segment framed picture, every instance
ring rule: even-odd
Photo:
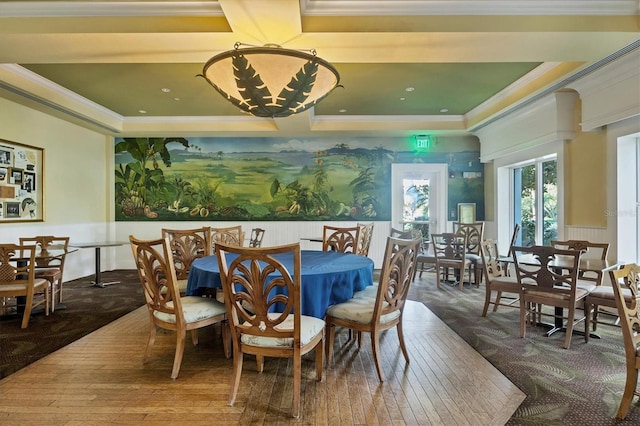
[[[26,172],[26,170],[23,174],[23,180],[22,189],[26,191],[27,193],[31,193],[37,189],[36,186],[36,177],[35,173],[31,172]]]
[[[0,223],[13,222],[44,221],[44,184],[43,180],[44,156],[44,149],[16,142],[0,139],[0,203],[2,214],[0,214]]]
[[[9,167],[13,165],[12,160],[12,150],[9,149],[9,147],[1,147],[0,145],[0,167]]]
[[[458,203],[458,221],[462,223],[472,223],[476,221],[476,203]]]
[[[4,203],[5,207],[5,218],[19,218],[20,216],[20,202],[6,202]]]
[[[11,170],[10,168],[10,176],[9,183],[12,184],[16,185],[21,186],[23,182],[23,170],[21,169],[12,168]]]

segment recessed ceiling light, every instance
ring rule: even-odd
[[[348,111],[345,109],[340,109],[339,111],[340,113],[344,113]]]
[[[143,109],[139,109],[141,110],[138,110],[138,113],[142,114],[146,114],[147,112],[147,111]]]
[[[399,97],[400,101],[404,101],[407,99],[404,97],[400,97],[400,99]]]
[[[441,114],[442,113],[445,113],[449,111],[447,108],[444,108],[440,109]]]
[[[413,87],[409,87],[405,88],[406,93],[407,92],[411,92],[415,90],[415,88]]]
[[[173,97],[174,101],[178,101],[182,100],[178,97],[174,97],[174,99]]]
[[[171,89],[167,88],[161,88],[161,91],[165,93],[167,93],[171,92]]]

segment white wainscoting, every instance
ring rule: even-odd
[[[262,246],[272,246],[300,242],[302,249],[315,250],[321,250],[321,243],[301,239],[307,237],[317,237],[322,238],[323,224],[338,226],[355,226],[358,222],[278,222],[270,221],[268,222],[117,222],[115,240],[128,241],[129,234],[141,239],[149,239],[160,238],[162,228],[183,229],[208,226],[221,228],[240,224],[248,237],[252,228],[257,227],[265,230]],[[375,263],[375,268],[380,268],[383,257],[387,237],[390,231],[390,222],[384,221],[376,221],[374,227],[373,236],[369,256]],[[118,269],[135,269],[130,249],[127,245],[126,250],[116,249],[117,256],[116,261]]]

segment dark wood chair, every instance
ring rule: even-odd
[[[580,270],[578,277],[578,286],[588,291],[588,294],[584,301],[584,308],[587,318],[585,322],[585,341],[588,342],[590,337],[589,324],[595,333],[598,324],[609,325],[615,325],[614,321],[602,321],[599,314],[611,315],[612,311],[616,311],[616,302],[612,287],[602,285],[604,270]],[[609,243],[595,243],[584,240],[568,240],[566,241],[552,241],[551,245],[557,248],[577,250],[581,252],[581,261],[584,262],[590,259],[596,259],[606,262],[609,248]],[[611,311],[605,311],[600,308],[609,308]]]
[[[522,288],[520,300],[520,337],[525,337],[526,321],[528,317],[534,325],[543,316],[552,316],[556,327],[561,326],[566,318],[566,335],[564,345],[565,350],[569,348],[574,327],[577,323],[587,320],[582,310],[577,309],[583,302],[588,292],[577,285],[581,252],[577,250],[563,250],[548,246],[539,246],[525,247],[513,246],[513,256],[517,280]],[[552,314],[543,312],[541,307],[545,305],[556,308]]]
[[[471,278],[473,265],[466,257],[466,248],[467,246],[466,235],[460,235],[456,233],[443,233],[439,234],[431,234],[431,241],[436,260],[435,263],[437,288],[440,290],[441,276],[448,278],[449,269],[453,269],[456,273],[460,289],[463,288],[465,272],[468,272],[469,283],[473,282]]]
[[[249,247],[261,247],[263,238],[264,236],[265,230],[261,228],[253,228],[251,232],[250,238],[249,241]]]

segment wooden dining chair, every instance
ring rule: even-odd
[[[194,260],[211,254],[211,245],[210,240],[211,230],[210,226],[192,229],[174,229],[162,228],[162,238],[168,238],[172,253],[172,257],[176,274],[177,284],[181,296],[186,294],[189,271]]]
[[[578,276],[578,286],[589,292],[584,301],[584,308],[587,318],[585,322],[585,341],[588,342],[590,335],[590,327],[595,333],[598,324],[615,326],[615,321],[607,320],[601,320],[600,314],[611,317],[612,311],[616,311],[616,301],[612,287],[602,285],[604,268],[599,269],[595,268],[590,270],[581,269]],[[565,241],[552,241],[551,246],[559,248],[566,249],[579,250],[582,254],[580,259],[584,262],[590,259],[595,259],[606,263],[609,247],[609,243],[596,243],[585,240],[569,240]],[[601,309],[602,308],[609,308],[609,311]]]
[[[211,253],[215,252],[214,251],[213,246],[216,243],[221,243],[233,245],[240,247],[244,246],[244,233],[241,225],[229,227],[217,228],[212,227],[211,230],[210,242],[212,246]]]
[[[249,243],[249,247],[261,247],[263,238],[264,236],[265,230],[261,228],[253,228],[251,232]]]
[[[639,284],[640,276],[640,267],[636,264],[627,264],[619,269],[610,271],[611,281],[621,325],[625,352],[626,366],[626,381],[624,390],[616,416],[619,419],[625,419],[634,396],[640,396],[640,390],[637,389],[640,364],[640,308],[639,304],[640,298]]]
[[[431,234],[431,240],[435,257],[436,280],[437,288],[440,289],[441,275],[447,279],[449,269],[456,271],[459,287],[463,289],[465,271],[468,273],[469,283],[471,283],[471,276],[473,265],[466,257],[467,236],[454,233]]]
[[[168,238],[153,240],[140,240],[130,235],[129,239],[135,263],[143,290],[150,321],[150,332],[144,356],[144,364],[149,361],[152,347],[155,341],[157,328],[175,331],[176,335],[176,346],[171,378],[176,379],[179,373],[183,356],[187,330],[191,332],[193,345],[198,345],[198,329],[220,323],[225,356],[230,357],[230,350],[228,340],[228,324],[226,320],[226,310],[223,304],[212,298],[196,296],[181,296],[177,284],[176,272],[172,258],[172,249]]]
[[[356,253],[363,256],[368,256],[369,251],[373,234],[374,225],[373,221],[369,223],[358,223],[357,225],[360,229],[358,242],[357,246]]]
[[[493,311],[497,312],[498,306],[519,307],[519,303],[521,288],[516,277],[508,276],[503,266],[503,262],[499,260],[497,241],[492,239],[481,241],[480,248],[480,252],[483,259],[482,263],[485,280],[485,300],[482,313],[484,318],[488,311],[489,305],[493,305]],[[506,303],[502,301],[503,292],[512,295]],[[494,300],[493,296],[494,291],[496,295]]]
[[[292,358],[293,388],[292,416],[298,418],[300,411],[300,395],[302,368],[302,355],[315,349],[316,377],[318,381],[322,380],[325,331],[325,322],[321,319],[301,314],[301,253],[299,243],[267,248],[245,248],[217,243],[215,247],[230,325],[233,345],[233,368],[228,405],[234,404],[240,382],[244,354],[256,355],[259,373],[263,371],[264,357]],[[293,270],[288,270],[275,256],[280,254],[287,254],[293,256]],[[274,310],[275,305],[279,305],[277,311]]]
[[[45,315],[49,315],[50,303],[50,282],[44,278],[36,278],[35,273],[36,260],[35,260],[36,246],[30,246],[11,244],[0,244],[0,298],[19,297],[23,297],[25,301],[23,306],[18,306],[19,309],[23,309],[22,317],[21,328],[27,328],[29,324],[31,314],[34,307],[44,304]],[[42,299],[37,296],[42,294]]]
[[[323,230],[323,235],[322,250],[327,251],[331,250],[344,253],[356,253],[358,249],[358,244],[360,240],[360,226],[350,227],[337,227],[328,225],[324,225]]]
[[[457,221],[453,223],[453,232],[462,235],[466,235],[467,246],[466,247],[466,259],[470,261],[473,267],[475,284],[479,285],[482,278],[482,263],[483,259],[480,253],[480,245],[484,237],[484,222],[479,222],[465,223]]]
[[[401,350],[408,365],[409,357],[404,340],[402,326],[404,305],[408,294],[409,288],[415,274],[416,260],[421,238],[409,239],[399,239],[388,237],[378,285],[371,288],[377,289],[372,297],[365,291],[348,301],[330,306],[325,317],[327,332],[327,362],[332,360],[336,325],[355,331],[358,335],[358,342],[361,342],[360,336],[365,333],[371,333],[372,353],[380,383],[384,381],[381,362],[380,333],[392,327],[396,327]]]
[[[575,325],[582,321],[586,321],[586,317],[578,307],[582,304],[588,292],[577,285],[581,252],[577,250],[563,250],[548,246],[537,246],[527,247],[513,246],[513,253],[514,263],[517,279],[522,288],[520,300],[520,337],[525,337],[526,322],[529,317],[531,324],[536,324],[542,316],[552,316],[557,327],[566,319],[566,335],[564,345],[565,350],[569,348],[573,331]],[[552,314],[541,310],[544,305],[556,308]],[[557,262],[561,257],[562,263]]]
[[[69,237],[46,236],[36,236],[34,237],[21,237],[19,240],[21,245],[35,245],[40,252],[46,254],[46,251],[54,247],[61,250],[60,254],[55,256],[40,256],[36,258],[35,278],[43,278],[50,282],[51,304],[50,308],[51,312],[55,312],[56,298],[59,305],[62,301],[62,294],[63,276],[65,261],[70,239]]]

